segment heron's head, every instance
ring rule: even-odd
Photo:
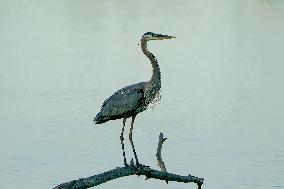
[[[170,39],[175,38],[177,37],[167,35],[152,33],[154,32],[146,32],[142,37],[142,39],[149,41],[150,40],[157,40]]]

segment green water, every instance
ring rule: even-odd
[[[123,165],[119,136],[122,124],[121,120],[111,121],[99,126],[92,124],[93,117],[99,110],[103,100],[122,87],[126,85],[148,80],[151,75],[151,67],[138,45],[141,36],[148,31],[177,36],[174,40],[150,42],[148,46],[158,59],[162,74],[162,98],[155,110],[141,113],[136,119],[134,137],[137,152],[141,162],[157,168],[155,154],[159,131],[169,138],[163,148],[163,155],[168,171],[185,175],[190,174],[205,178],[204,189],[236,188],[241,189],[251,189],[284,188],[284,125],[283,116],[284,108],[283,95],[284,1],[257,0],[247,1],[239,0],[175,1],[50,1],[20,0],[16,2],[8,1],[0,1],[0,168],[0,189],[29,188],[51,188],[62,182],[93,175]],[[114,188],[128,189],[163,188],[181,189],[186,188],[197,188],[192,184],[167,183],[156,180],[146,180],[133,176],[115,180],[99,187],[103,189]],[[132,158],[130,144],[126,143],[128,159]]]

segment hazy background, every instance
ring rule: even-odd
[[[205,178],[204,189],[220,189],[224,188],[251,189],[284,188],[284,102],[283,98],[284,0],[215,0],[201,1],[195,0],[173,1],[109,1],[87,0],[42,1],[30,0],[8,1],[0,0],[0,185],[0,189],[37,188],[48,189],[66,181],[96,174],[123,165],[122,153],[119,138],[122,124],[121,120],[111,121],[103,125],[94,125],[92,121],[94,116],[99,110],[103,100],[125,85],[148,80],[151,75],[151,66],[138,45],[140,38],[145,32],[150,31],[177,36],[175,40],[149,42],[149,48],[156,56],[160,64],[162,75],[162,100],[155,110],[142,113],[137,117],[134,132],[135,145],[141,162],[157,168],[155,154],[159,131],[162,131],[168,139],[163,148],[163,155],[168,171],[181,174],[190,174]],[[102,189],[117,188],[121,189],[168,188],[174,189],[197,188],[194,184],[166,183],[162,181],[131,176],[115,180],[99,186]],[[129,143],[127,143],[127,158],[132,157]]]

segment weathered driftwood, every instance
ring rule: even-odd
[[[84,189],[96,186],[115,179],[126,176],[134,175],[138,175],[138,176],[142,175],[146,176],[146,179],[152,178],[156,179],[165,180],[168,184],[168,181],[174,181],[179,182],[188,183],[192,182],[197,184],[199,189],[201,189],[201,185],[203,184],[204,179],[193,176],[192,175],[184,176],[179,175],[167,172],[164,162],[162,160],[161,153],[162,145],[166,138],[163,138],[163,134],[160,132],[158,146],[156,155],[159,167],[161,168],[161,171],[152,169],[147,166],[139,166],[138,168],[134,165],[132,160],[129,167],[118,167],[114,169],[100,174],[85,178],[82,178],[61,184],[55,187],[54,189]]]
[[[165,138],[163,137],[163,133],[160,133],[159,138],[158,144],[157,151],[156,155],[159,167],[160,167],[161,171],[167,171],[164,163],[162,159],[161,154],[162,146],[164,142],[167,138]]]
[[[163,133],[160,133],[159,138],[157,150],[156,156],[157,158],[158,166],[160,167],[161,171],[167,172],[165,165],[165,164],[162,159],[161,154],[162,146],[164,142],[167,138],[165,138],[163,137]],[[168,184],[168,180],[165,180],[167,184]]]

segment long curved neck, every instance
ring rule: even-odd
[[[147,46],[147,40],[143,38],[141,40],[141,47],[144,54],[150,59],[152,66],[152,76],[150,81],[149,82],[154,84],[159,88],[158,90],[160,89],[161,85],[161,74],[157,59],[156,58],[152,53],[148,51]]]

